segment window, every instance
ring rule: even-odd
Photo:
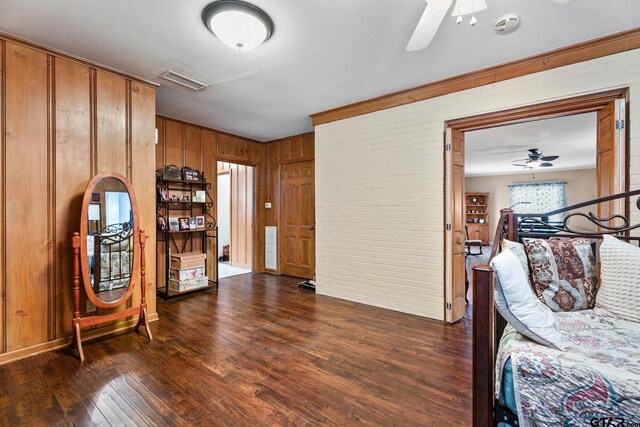
[[[513,207],[514,213],[538,213],[542,214],[547,212],[566,207],[567,203],[566,194],[566,183],[559,181],[548,181],[550,182],[527,183],[515,183],[510,185],[510,200],[509,205]],[[563,221],[564,214],[560,214],[549,217],[549,221]]]

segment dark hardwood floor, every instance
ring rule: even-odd
[[[299,425],[466,426],[471,425],[471,324],[466,320],[453,325],[322,296],[296,288],[297,279],[265,275],[244,275],[221,280],[220,289],[191,295],[166,303],[158,300],[159,321],[152,324],[154,340],[150,342],[133,332],[84,345],[87,362],[81,363],[68,351],[49,352],[0,367],[0,425],[231,425]]]

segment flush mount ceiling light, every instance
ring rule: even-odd
[[[270,38],[274,30],[273,21],[263,10],[249,3],[238,0],[220,0],[210,4],[203,9],[202,18],[205,25],[215,36],[228,46],[236,50],[245,51],[255,48]]]

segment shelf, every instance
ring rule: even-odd
[[[171,183],[185,184],[198,185],[206,185],[211,184],[211,183],[204,181],[197,181],[179,180],[159,179],[157,179],[158,182]]]
[[[485,204],[475,204],[467,203],[466,206],[469,207],[469,206],[476,207],[487,207],[487,205]]]
[[[208,202],[196,202],[188,201],[190,202],[184,201],[160,201],[156,203],[169,204],[188,204],[203,205],[207,203]]]
[[[168,293],[169,296],[173,296],[182,295],[210,288],[215,288],[215,282],[211,281],[208,281],[208,284],[204,286],[200,286],[195,288],[189,289],[182,291],[172,290],[174,289],[169,288]],[[159,293],[163,295],[165,295],[165,291],[161,288],[157,288],[157,293]]]
[[[158,230],[159,232],[171,234],[187,233],[198,232],[202,232],[211,231],[215,229],[213,228],[198,228],[200,229],[190,230],[172,230],[174,231],[168,230]]]

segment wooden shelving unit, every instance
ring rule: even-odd
[[[216,264],[215,277],[208,277],[207,285],[181,291],[170,288],[170,258],[172,254],[179,254],[187,252],[187,248],[194,246],[204,253],[207,253],[207,243],[210,238],[214,240],[213,259],[205,258],[205,274],[209,271],[207,267],[209,262],[217,263],[218,254],[217,249],[217,242],[218,232],[215,217],[211,214],[213,207],[213,201],[210,194],[211,184],[205,181],[168,180],[157,178],[156,183],[157,189],[166,188],[169,194],[188,195],[192,198],[195,191],[205,191],[206,202],[161,200],[159,190],[156,206],[157,216],[164,218],[165,229],[157,229],[157,245],[158,259],[163,258],[163,262],[157,262],[157,279],[163,278],[164,283],[157,288],[157,294],[167,300],[182,295],[187,294],[217,286],[218,280],[218,269]],[[203,228],[184,230],[169,230],[169,217],[195,217],[197,216],[205,216],[205,224]],[[199,243],[194,245],[196,238]]]
[[[489,219],[488,207],[489,201],[489,193],[485,192],[467,192],[465,195],[465,211],[466,215],[465,220],[467,228],[468,226],[469,239],[474,240],[481,240],[486,245],[490,244]]]

